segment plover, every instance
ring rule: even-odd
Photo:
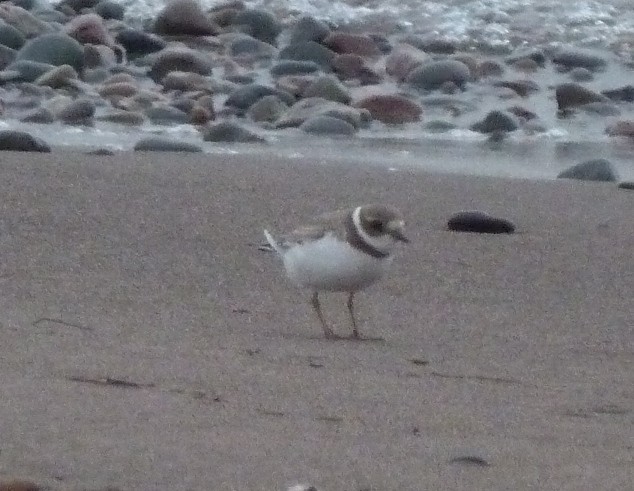
[[[392,262],[392,253],[396,242],[409,242],[404,231],[405,223],[399,211],[389,206],[377,204],[370,204],[322,215],[309,224],[301,226],[293,231],[275,238],[265,229],[264,234],[271,247],[281,256],[287,274],[291,281],[300,287],[313,290],[311,302],[327,338],[338,338],[327,324],[322,313],[319,298],[319,291],[348,292],[347,306],[352,325],[352,338],[357,339],[361,338],[355,317],[354,306],[354,297],[356,292],[370,285],[382,277]]]

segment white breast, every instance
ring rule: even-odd
[[[375,258],[352,247],[346,242],[342,241],[331,235],[327,235],[317,241],[309,242],[294,246],[285,251],[283,258],[285,268],[290,279],[299,286],[317,290],[336,291],[355,291],[366,287],[380,278],[391,263],[391,256],[383,258]]]

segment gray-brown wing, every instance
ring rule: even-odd
[[[308,224],[299,227],[291,232],[281,236],[278,240],[279,244],[287,247],[293,244],[301,243],[305,241],[316,240],[324,236],[327,232],[332,231],[338,236],[343,237],[345,234],[344,221],[352,210],[339,210],[318,216]]]

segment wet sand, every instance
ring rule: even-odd
[[[56,489],[189,490],[278,490],[306,481],[326,491],[456,489],[624,490],[634,480],[634,339],[632,225],[634,194],[610,184],[469,177],[323,163],[203,155],[133,154],[101,157],[59,152],[48,155],[2,153],[0,164],[0,303],[3,313],[0,325],[0,478],[28,478]],[[307,293],[295,290],[284,278],[279,260],[256,249],[264,225],[278,231],[331,208],[381,200],[401,207],[408,220],[411,245],[401,249],[390,277],[357,297],[362,333],[385,338],[384,342],[326,341],[309,307]],[[477,208],[514,221],[518,232],[510,237],[447,233],[443,227],[452,212]],[[339,333],[346,333],[345,296],[331,295],[324,303],[325,313]],[[459,457],[476,457],[488,464],[450,462]]]

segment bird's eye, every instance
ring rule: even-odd
[[[377,220],[373,220],[369,222],[369,227],[370,231],[377,233],[379,233],[383,232],[384,227],[382,222]]]

